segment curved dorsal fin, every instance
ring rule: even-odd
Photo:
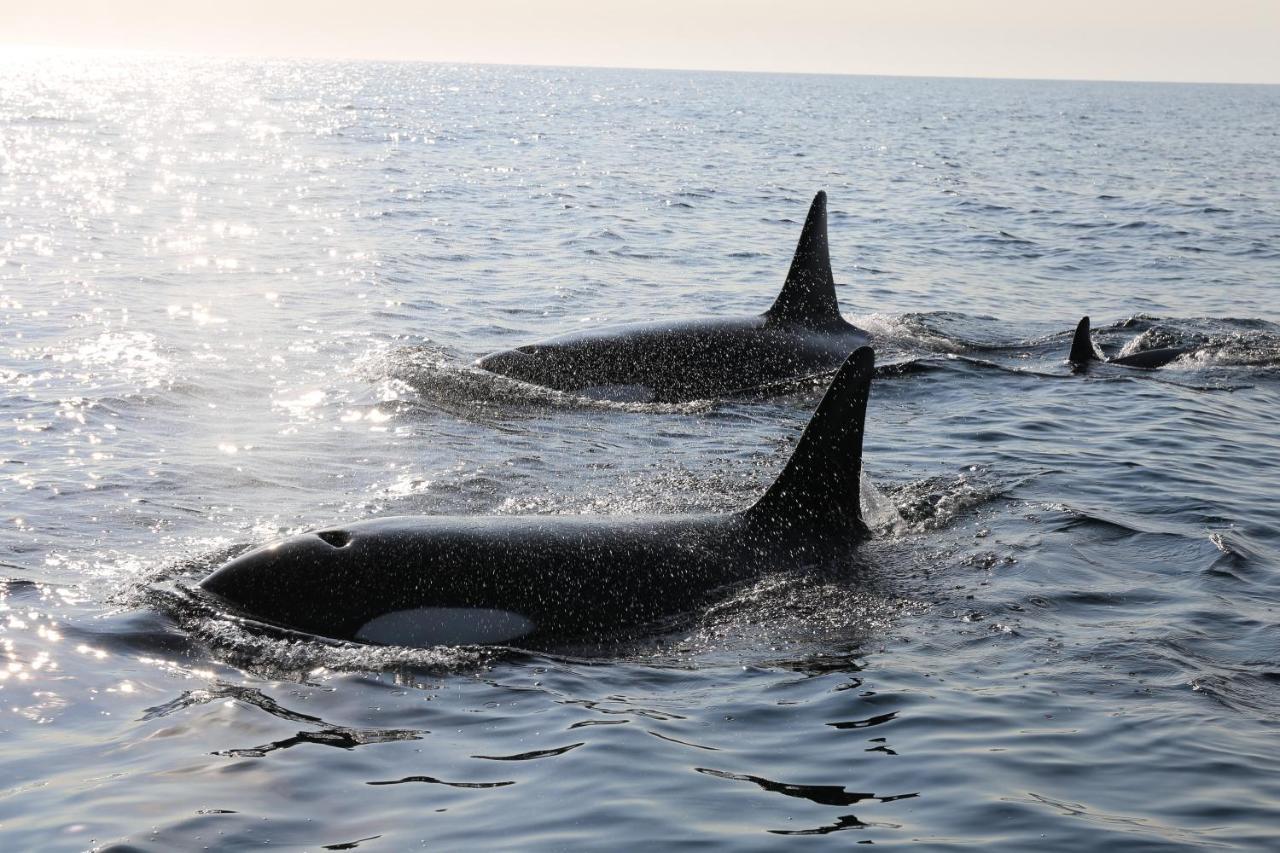
[[[830,526],[860,533],[865,532],[860,510],[860,478],[865,415],[871,380],[874,370],[874,355],[870,347],[861,347],[848,357],[832,382],[801,437],[785,469],[761,499],[746,512],[750,517],[772,527],[785,527],[797,524]]]
[[[826,192],[819,191],[812,202],[784,285],[774,304],[765,314],[768,319],[795,322],[820,323],[841,319],[829,256],[827,230]]]
[[[1069,357],[1070,362],[1078,364],[1084,364],[1092,360],[1102,360],[1091,338],[1090,318],[1086,316],[1079,321],[1074,335]]]

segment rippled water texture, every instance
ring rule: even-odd
[[[1013,850],[1276,848],[1280,797],[1280,653],[1277,514],[1280,227],[1280,88],[853,78],[320,63],[28,58],[0,65],[0,594],[0,846],[7,850],[176,849],[831,849],[854,843]],[[327,522],[399,513],[629,513],[732,509],[751,501],[778,471],[821,389],[804,386],[781,398],[648,406],[589,402],[489,377],[470,366],[479,354],[594,323],[763,311],[779,289],[809,198],[824,187],[831,194],[831,249],[845,316],[873,332],[882,369],[871,400],[866,459],[873,538],[849,566],[779,572],[656,636],[610,649],[539,655],[479,649],[365,649],[265,638],[195,608],[178,589],[249,545]],[[1106,352],[1185,344],[1195,351],[1156,373],[1103,365],[1074,376],[1064,362],[1071,330],[1088,313]]]

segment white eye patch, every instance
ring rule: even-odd
[[[517,613],[498,609],[478,608],[423,607],[396,611],[376,617],[359,628],[353,636],[357,641],[380,644],[423,648],[442,645],[497,644],[508,642],[533,632],[536,627],[534,622]]]

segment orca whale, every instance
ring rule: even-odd
[[[1102,354],[1094,343],[1091,336],[1090,317],[1084,316],[1077,325],[1068,359],[1078,369],[1087,368],[1090,361],[1099,361],[1110,364],[1142,369],[1155,369],[1168,364],[1187,352],[1193,351],[1196,347],[1175,347],[1155,348],[1117,357],[1109,358]]]
[[[635,323],[600,327],[558,336],[484,356],[475,362],[480,368],[521,381],[594,398],[627,402],[682,402],[757,390],[837,369],[853,350],[870,342],[868,334],[844,320],[840,313],[829,257],[825,192],[819,191],[811,204],[785,283],[772,306],[762,315]]]
[[[222,613],[274,628],[342,641],[421,647],[466,644],[513,644],[540,649],[564,640],[601,642],[691,610],[772,569],[830,563],[846,555],[866,534],[858,501],[865,412],[875,359],[870,348],[859,348],[841,367],[804,431],[781,475],[755,504],[739,512],[649,517],[571,516],[416,516],[380,518],[327,528],[278,541],[232,559],[201,582],[197,592]]]

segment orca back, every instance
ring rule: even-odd
[[[1139,351],[1119,357],[1109,360],[1114,364],[1143,369],[1155,369],[1167,365],[1186,353],[1193,351],[1195,347],[1166,347]]]

